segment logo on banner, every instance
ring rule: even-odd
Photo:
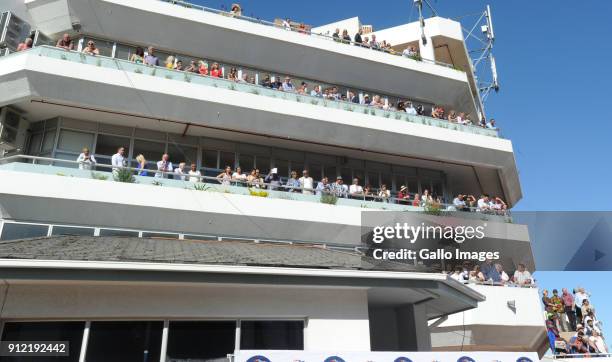
[[[393,361],[395,362],[411,362],[413,361],[408,358],[404,357],[398,357],[398,358]]]
[[[467,356],[463,356],[461,357],[456,361],[459,362],[476,362],[475,360]]]
[[[267,357],[261,356],[257,355],[259,356],[254,356],[248,359],[247,362],[271,362]]]
[[[519,357],[521,358],[517,359],[517,362],[533,362],[530,358],[524,357]]]
[[[324,362],[345,362],[345,360],[337,356],[332,356],[325,359]]]

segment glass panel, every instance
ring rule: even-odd
[[[359,179],[359,183],[361,186],[365,186],[365,171],[363,170],[353,170],[353,175],[354,179],[355,177]],[[352,180],[351,181],[352,183]]]
[[[129,146],[130,142],[129,138],[118,137],[109,135],[99,134],[97,138],[97,142],[96,146],[95,155],[105,155],[110,157],[116,153],[119,147],[124,147],[126,151],[125,153],[126,157],[129,153]]]
[[[162,155],[165,151],[165,144],[160,142],[141,140],[136,139],[134,142],[134,149],[133,158],[135,159],[138,155],[142,154],[148,161],[155,162],[161,159]],[[170,161],[174,163],[176,161],[170,157]]]
[[[72,161],[76,161],[78,155],[74,153],[73,153],[56,152],[55,157],[56,159]],[[54,161],[52,165],[70,168],[78,168],[78,164],[66,162]]]
[[[202,155],[203,153],[202,158],[203,166],[207,168],[217,169],[219,168],[217,163],[218,151],[214,150],[203,150]]]
[[[81,152],[83,147],[87,147],[91,150],[93,147],[94,134],[90,133],[80,132],[62,129],[60,132],[58,143],[58,149],[64,150],[66,151]]]
[[[136,53],[136,47],[129,46],[125,45],[117,44],[116,49],[115,58],[125,60],[130,60],[131,56]]]
[[[44,138],[42,147],[42,151],[52,151],[55,143],[55,134],[56,130],[54,129],[55,130],[51,130],[44,133]]]
[[[289,177],[289,162],[286,160],[277,160],[279,159],[275,160],[275,166],[278,170],[278,172],[279,176],[284,177]]]
[[[220,163],[219,168],[225,169],[224,168],[228,166],[229,166],[233,169],[234,169],[235,157],[235,153],[231,152],[221,152],[220,155]]]
[[[291,171],[295,171],[299,174],[297,175],[301,175],[305,167],[303,162],[291,161]]]
[[[79,358],[85,323],[81,322],[7,322],[4,326],[4,328],[1,340],[6,341],[69,341],[69,356],[46,357],[31,357],[17,356],[11,357],[3,356],[0,360],[8,362],[31,362],[48,361],[77,362]]]
[[[124,237],[137,237],[139,236],[139,232],[135,231],[122,230],[106,229],[100,229],[100,231],[99,235],[102,236]]]
[[[240,166],[242,170],[243,173],[249,173],[254,167],[254,158],[252,155],[244,154],[241,153],[239,157],[239,162],[238,166]]]
[[[414,193],[418,193],[419,192],[418,187],[418,180],[414,178],[408,178],[406,183],[408,188],[408,192],[412,194]]]
[[[350,185],[352,180],[352,170],[348,168],[342,168],[341,171],[341,175],[343,179],[343,183]]]
[[[203,362],[227,360],[227,355],[233,353],[235,349],[236,321],[221,321],[189,322],[170,322],[168,337],[167,354],[166,358],[170,361],[199,361]]]
[[[36,133],[31,136],[28,150],[28,154],[31,155],[35,155],[39,154],[43,135],[42,133]]]
[[[271,162],[269,157],[257,156],[256,159],[256,167],[260,170],[260,174],[263,176],[267,175],[270,171],[270,162]]]
[[[322,166],[319,164],[313,163],[309,163],[309,166],[306,168],[309,170],[309,174],[310,174],[314,181],[320,181],[322,178]]]
[[[330,182],[330,183],[335,181],[336,177],[338,176],[337,171],[337,167],[335,166],[327,166],[326,168],[325,166],[325,171],[324,176],[328,177]]]
[[[142,235],[143,238],[157,238],[174,239],[178,239],[179,235],[178,234],[164,233],[147,232],[143,232]]]
[[[286,350],[303,350],[303,331],[304,325],[303,321],[241,321],[241,349],[255,349]]]
[[[15,143],[17,135],[17,130],[14,129],[7,126],[3,127],[2,128],[0,140],[4,142],[11,143]]]
[[[438,180],[434,180],[433,182],[432,180],[432,189],[431,191],[432,195],[434,198],[438,196],[442,198],[444,197],[443,192],[443,190],[442,181]]]
[[[368,183],[371,187],[376,189],[380,187],[379,176],[380,175],[376,172],[368,172],[368,176],[367,185]]]
[[[163,326],[163,322],[135,321],[128,322],[91,322],[90,333],[87,348],[86,358],[87,362],[128,361],[138,361],[151,362],[160,360],[161,339]]]
[[[42,237],[47,236],[48,230],[48,226],[46,225],[20,224],[10,223],[4,223],[1,236],[0,237],[1,240],[14,240],[27,238]]]
[[[382,179],[381,185],[382,187],[382,184],[385,184],[389,190],[392,188],[392,179],[390,174],[382,173],[381,176],[381,181]]]
[[[52,231],[52,235],[68,235],[89,236],[93,236],[94,234],[94,229],[92,228],[69,227],[58,226],[53,226]]]
[[[197,148],[189,146],[179,145],[180,144],[168,143],[168,153],[171,160],[175,161],[177,166],[180,162],[185,162],[188,166],[192,163],[197,163]]]

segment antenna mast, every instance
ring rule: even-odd
[[[493,48],[495,40],[495,36],[492,17],[491,7],[488,4],[484,12],[477,14],[478,18],[470,30],[464,28],[466,45],[468,48],[474,74],[482,102],[485,103],[492,90],[498,92],[500,88],[495,59],[493,53]],[[488,70],[484,67],[488,62]],[[468,47],[468,42],[474,46]]]

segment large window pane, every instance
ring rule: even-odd
[[[103,155],[110,156],[114,155],[117,151],[119,147],[125,147],[125,156],[129,155],[129,150],[130,140],[127,138],[110,135],[98,134],[95,155]]]
[[[308,169],[310,175],[316,183],[322,179],[322,166],[319,164],[313,163],[309,163]]]
[[[2,230],[2,233],[0,237],[1,240],[14,240],[26,238],[40,237],[47,236],[48,230],[48,226],[44,225],[20,224],[8,223],[4,223]]]
[[[226,356],[233,353],[235,349],[235,341],[236,321],[208,321],[206,322],[170,322],[169,327],[167,354],[167,361],[194,361],[205,362],[226,360]]]
[[[303,331],[304,325],[303,321],[243,321],[241,324],[241,349],[250,349],[295,350],[303,350]]]
[[[197,149],[196,147],[180,145],[181,144],[168,143],[168,153],[172,162],[176,163],[177,167],[180,162],[185,162],[188,166],[192,163],[197,163]]]
[[[42,144],[43,133],[36,133],[31,136],[28,150],[28,154],[31,155],[38,155],[40,152],[41,142]]]
[[[203,162],[203,166],[207,168],[217,169],[219,168],[217,164],[218,151],[214,150],[203,150],[203,158],[202,156]]]
[[[128,322],[92,322],[91,325],[87,349],[86,358],[86,362],[105,362],[110,361],[133,362],[156,362],[160,360],[161,341],[163,325],[163,322],[134,321]]]
[[[139,232],[135,231],[122,230],[108,229],[100,229],[100,231],[99,235],[102,236],[126,237],[137,237],[139,236]]]
[[[260,170],[260,174],[263,176],[267,175],[270,171],[270,159],[269,157],[257,156],[256,159],[256,167]]]
[[[42,151],[52,151],[55,143],[55,138],[56,130],[54,129],[44,133],[44,137],[42,147]]]
[[[22,356],[8,357],[1,357],[0,360],[4,362],[32,362],[49,361],[78,362],[85,324],[84,322],[33,322],[22,323],[14,322],[7,322],[4,327],[1,341],[69,341],[69,356],[46,356],[26,357]]]
[[[165,144],[160,142],[156,142],[136,139],[134,142],[134,148],[133,157],[134,159],[140,154],[144,155],[145,159],[152,162],[155,162],[162,159],[161,158],[165,150]],[[171,162],[178,162],[173,159],[170,159]]]
[[[62,129],[60,133],[58,144],[58,149],[66,151],[81,152],[82,148],[85,147],[92,149],[93,146],[94,134],[69,130]]]
[[[53,226],[52,233],[52,235],[68,235],[89,236],[93,236],[94,234],[94,228],[73,227]]]
[[[235,158],[235,153],[231,152],[221,152],[220,155],[220,163],[219,168],[220,168],[224,169],[226,166],[230,166],[233,170],[234,166]]]
[[[241,154],[240,153],[238,166],[240,166],[243,173],[250,173],[250,172],[254,167],[254,156],[247,154]]]

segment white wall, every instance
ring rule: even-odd
[[[308,319],[305,334],[305,351],[318,351],[334,349],[350,351],[368,351],[370,344],[366,289],[257,287],[244,285],[234,286],[147,284],[140,283],[119,285],[101,284],[90,285],[68,284],[47,284],[11,285],[3,313],[4,319],[138,319],[247,319],[251,318]]]

